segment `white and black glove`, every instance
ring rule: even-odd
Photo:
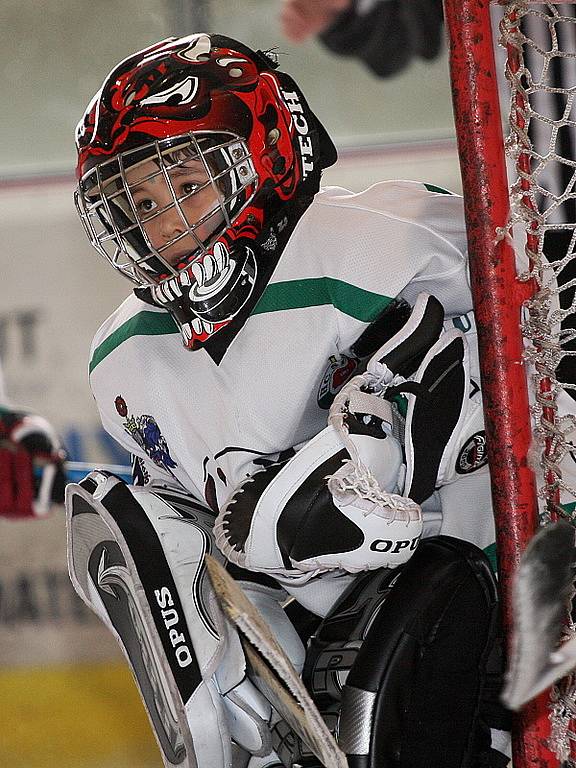
[[[465,333],[454,327],[444,331],[444,312],[441,303],[432,295],[420,293],[406,325],[371,358],[363,375],[365,388],[396,404],[395,413],[402,415],[394,421],[405,453],[406,475],[402,493],[420,504],[427,499],[435,490],[485,466],[487,461],[481,391],[470,379],[470,353]]]
[[[11,409],[5,406],[0,406],[0,517],[11,518],[44,517],[48,515],[54,503],[63,503],[65,480],[64,469],[65,451],[52,425],[44,418],[35,414]]]
[[[352,573],[383,567],[396,567],[409,560],[422,534],[422,514],[419,505],[398,493],[404,479],[402,448],[392,433],[392,405],[376,396],[358,390],[355,377],[337,396],[331,409],[328,426],[297,451],[296,455],[286,461],[270,465],[250,477],[234,490],[218,516],[214,530],[217,545],[230,561],[244,568],[303,583],[319,573],[338,569]]]

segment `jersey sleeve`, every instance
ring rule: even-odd
[[[154,480],[174,485],[178,483],[172,474],[156,464],[146,452],[141,433],[123,398],[124,386],[124,371],[121,359],[111,366],[106,366],[106,363],[93,364],[100,350],[104,349],[121,329],[132,321],[133,316],[141,309],[141,303],[130,296],[101,326],[96,333],[92,343],[89,356],[90,366],[89,382],[103,428],[131,457],[133,482],[137,485],[143,485]],[[137,380],[133,377],[132,387],[139,391]],[[115,392],[116,397],[110,395],[110,391]],[[142,386],[148,386],[145,381]]]

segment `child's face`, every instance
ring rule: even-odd
[[[218,205],[218,196],[201,161],[192,160],[168,170],[168,175],[180,208],[175,203],[171,188],[156,162],[150,160],[126,171],[126,177],[141,224],[152,245],[170,265],[176,266],[188,255],[199,248],[200,244],[208,239],[222,222],[223,217]],[[188,232],[196,223],[214,209],[214,214],[194,229],[198,241]]]

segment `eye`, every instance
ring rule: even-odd
[[[149,213],[155,209],[157,205],[151,198],[145,198],[136,202],[136,208],[139,213]]]
[[[198,190],[200,185],[194,182],[186,182],[182,184],[181,189],[184,196],[192,195]]]

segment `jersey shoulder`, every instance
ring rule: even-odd
[[[448,253],[457,252],[459,260],[466,249],[463,201],[461,196],[423,182],[395,180],[379,182],[360,192],[355,192],[339,187],[326,187],[321,189],[298,223],[291,238],[290,245],[298,254],[306,252],[307,257],[303,266],[301,258],[296,259],[300,269],[309,269],[308,261],[331,273],[342,263],[350,263],[351,253],[355,262],[364,254],[364,260],[370,270],[374,267],[371,257],[381,260],[384,255],[388,266],[392,268],[395,260],[394,253],[400,258],[403,253],[411,260],[415,251],[433,253],[439,251]]]
[[[405,220],[412,219],[417,222],[429,206],[436,209],[443,207],[449,210],[460,210],[463,204],[461,196],[442,187],[424,182],[405,180],[389,180],[376,183],[361,191],[355,192],[339,187],[332,186],[324,187],[316,197],[314,202],[317,207],[333,207],[368,212],[368,211]]]
[[[329,243],[329,250],[340,249],[348,252],[365,251],[385,253],[388,265],[392,267],[393,251],[402,250],[410,260],[415,251],[451,254],[460,261],[467,249],[463,197],[436,186],[416,181],[394,180],[376,183],[361,192],[352,192],[339,188],[328,187],[320,192],[307,213],[308,234],[312,242]]]
[[[93,339],[90,351],[90,369],[92,369],[108,348],[116,348],[123,338],[150,333],[149,327],[152,325],[156,326],[167,325],[166,332],[174,332],[176,328],[175,323],[169,313],[162,309],[152,306],[137,298],[134,294],[130,294],[114,312],[105,320],[97,331]]]

